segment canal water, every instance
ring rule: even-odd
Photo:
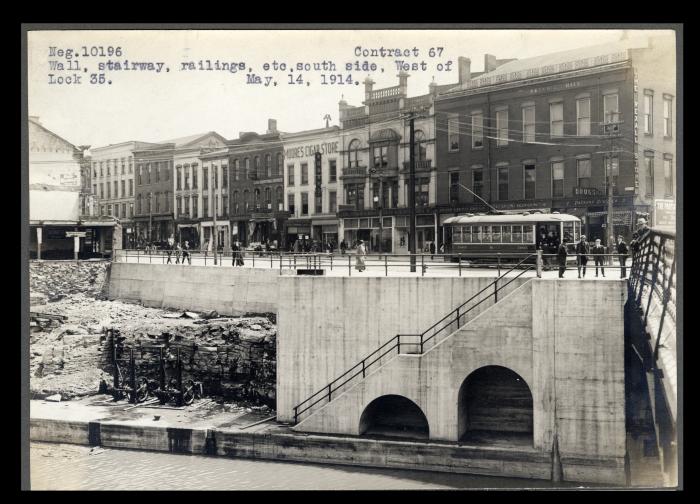
[[[213,457],[112,449],[92,449],[85,446],[32,442],[30,446],[30,470],[32,490],[412,490],[497,488],[574,488],[578,485],[564,483],[554,484],[548,481],[464,475],[405,470],[385,469]]]

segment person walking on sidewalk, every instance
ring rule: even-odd
[[[340,250],[342,255],[344,255],[346,253],[347,245],[344,239],[343,239],[340,244]]]
[[[176,259],[176,260],[175,264],[179,264],[182,250],[182,248],[179,242],[178,242],[175,249]],[[183,259],[183,264],[184,262],[184,257]]]
[[[583,270],[583,276],[585,279],[587,260],[588,262],[588,254],[590,253],[590,249],[586,239],[586,235],[581,235],[580,241],[576,246],[577,260],[578,278],[581,278],[581,270]]]
[[[602,239],[598,238],[595,240],[595,244],[591,250],[594,259],[595,265],[595,276],[598,277],[598,268],[600,267],[601,272],[603,277],[605,277],[604,268],[604,258],[605,248],[601,244],[601,240]]]
[[[184,266],[185,262],[185,258],[187,259],[188,263],[188,265],[191,265],[191,257],[190,248],[188,240],[186,240],[182,251],[182,263]]]
[[[564,278],[564,273],[566,269],[567,255],[568,255],[567,250],[566,244],[568,240],[566,237],[560,244],[558,248],[557,254],[557,258],[559,266],[559,278]]]
[[[359,243],[357,247],[356,260],[356,268],[359,272],[363,272],[366,268],[365,259],[366,253],[366,249],[363,240],[359,240]]]
[[[629,251],[627,246],[622,235],[618,235],[618,240],[617,249],[618,257],[621,269],[621,274],[620,278],[626,278],[626,265],[627,255]]]

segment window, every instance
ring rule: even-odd
[[[294,176],[295,165],[292,164],[287,166],[288,174],[288,184],[289,186],[293,186],[295,185]]]
[[[118,181],[115,180],[113,183],[114,191],[114,197],[116,198],[120,197],[118,195]]]
[[[250,196],[249,189],[248,191],[247,189],[243,191],[243,206],[244,212],[248,212],[249,208],[250,200]]]
[[[644,93],[644,133],[648,135],[653,135],[653,91],[645,90]]]
[[[645,180],[646,196],[650,197],[654,197],[654,159],[653,154],[646,154],[644,158],[645,176]]]
[[[522,107],[523,125],[523,142],[535,142],[535,106],[533,105]]]
[[[308,183],[308,164],[306,163],[302,163],[301,166],[301,185],[307,185]]]
[[[272,165],[271,156],[272,155],[268,154],[265,157],[265,174],[269,179],[272,175]]]
[[[239,192],[235,190],[232,194],[232,200],[231,198],[232,208],[232,213],[235,215],[239,213]]]
[[[244,164],[243,168],[242,179],[246,179],[249,175],[250,169],[250,159],[248,158],[244,158]]]
[[[459,203],[460,176],[459,172],[455,171],[450,173],[450,187],[449,192],[450,190],[449,198],[451,204],[455,204]]]
[[[448,151],[459,151],[459,119],[457,114],[448,114]]]
[[[107,206],[107,212],[108,216],[112,216],[112,206],[113,205],[109,204]]]
[[[213,187],[214,189],[218,189],[219,185],[218,181],[219,173],[218,166],[216,165],[212,165],[212,172],[214,183]]]
[[[334,214],[337,210],[337,193],[334,191],[329,191],[328,196],[329,194],[329,212]]]
[[[232,178],[235,182],[236,181],[240,180],[240,173],[239,175],[240,169],[240,163],[239,159],[235,159],[233,162],[233,169]]]
[[[131,156],[128,160],[128,171],[130,174],[134,172],[133,171],[132,159]]]
[[[348,149],[348,163],[349,167],[359,167],[360,165],[359,154],[360,156],[360,140],[355,139],[350,142]]]
[[[315,196],[315,210],[314,208],[315,214],[319,214],[323,213],[322,206],[322,196]]]
[[[274,176],[277,177],[281,176],[283,173],[283,157],[281,153],[278,153],[277,156],[276,170]]]
[[[110,176],[111,172],[110,174],[111,167],[110,166],[110,161],[108,160],[106,161],[107,169],[107,176]],[[111,206],[112,205],[108,206],[108,207],[110,211],[110,216],[111,214]]]
[[[472,149],[478,149],[483,147],[483,113],[478,113],[471,116],[471,127]]]
[[[171,210],[170,203],[170,194],[167,190],[164,194],[164,209],[167,213],[168,212]]]
[[[178,196],[176,202],[176,208],[178,216],[182,215],[182,202],[183,198],[180,196]],[[185,203],[187,200],[187,198],[185,198]]]
[[[415,202],[416,206],[427,206],[429,203],[429,187],[430,177],[424,177],[422,178],[416,178],[415,183]]]
[[[139,194],[137,197],[137,210],[138,214],[141,214],[142,212],[142,196]]]
[[[415,150],[414,154],[416,162],[421,161],[425,161],[426,157],[425,136],[422,130],[416,130],[414,133],[414,142]]]
[[[119,204],[115,204],[114,207],[114,216],[118,218],[119,218],[119,212],[120,206]]]
[[[254,197],[253,203],[254,207],[257,211],[260,207],[260,190],[256,188],[253,193]]]
[[[160,162],[156,162],[155,165],[155,181],[157,184],[160,180],[160,172],[161,164]]]
[[[100,177],[103,177],[104,176],[103,169],[103,162],[101,162],[99,163],[100,171]]]
[[[508,110],[506,109],[504,110],[500,110],[496,112],[497,143],[497,146],[508,146]]]
[[[373,147],[373,165],[375,169],[381,169],[388,166],[388,145],[382,145]]]
[[[503,201],[508,200],[509,182],[509,168],[506,166],[498,168],[498,199]]]
[[[301,201],[302,199],[301,208],[301,214],[304,215],[308,215],[309,208],[308,207],[308,193],[301,193]]]
[[[141,165],[137,165],[137,181],[138,185],[142,185],[142,167]]]
[[[524,167],[524,199],[535,199],[536,168],[534,164],[525,164]]]
[[[360,210],[364,209],[364,186],[363,182],[358,184],[344,184],[345,194],[345,204],[353,206],[355,210]]]
[[[577,186],[581,188],[586,188],[591,187],[591,159],[577,159]]]
[[[197,189],[197,182],[198,166],[195,162],[195,164],[192,164],[192,189]]]
[[[577,136],[590,136],[590,122],[591,118],[590,109],[590,98],[581,98],[576,101],[577,111]]]
[[[96,178],[97,178],[97,164],[95,161],[93,164],[93,177]]]
[[[295,214],[295,195],[293,194],[288,194],[287,203],[289,213],[293,215]]]
[[[278,186],[276,190],[276,202],[275,207],[279,209],[281,211],[283,211],[284,207],[283,191],[283,187],[282,186]]]
[[[169,170],[171,166],[169,163],[170,162],[164,162],[163,165],[164,180],[167,181],[169,180]]]
[[[265,203],[267,204],[267,208],[271,208],[272,198],[272,192],[271,188],[267,187],[266,189],[265,187]]]
[[[228,216],[228,196],[224,194],[223,196],[222,194],[222,212],[223,216]]]
[[[472,174],[472,191],[478,196],[483,198],[483,169],[479,168],[477,169],[473,169]]]
[[[93,184],[93,193],[96,197],[97,193],[97,185],[95,184]]]
[[[161,198],[161,194],[159,193],[155,193],[155,210],[156,212],[160,212],[161,207],[160,202]]]
[[[335,159],[331,160],[329,160],[329,183],[332,183],[337,181],[337,164]]]
[[[560,198],[564,196],[564,161],[551,162],[552,176],[552,198]]]
[[[222,165],[222,188],[224,189],[228,188],[228,165]]]
[[[104,199],[104,183],[100,183],[100,199]]]
[[[193,194],[192,199],[192,215],[193,219],[198,217],[198,196]]]
[[[182,175],[182,168],[179,164],[176,167],[176,189],[181,191],[182,187],[181,181]]]
[[[665,192],[665,196],[674,196],[674,191],[673,162],[671,158],[664,155],[664,170]]]
[[[563,136],[564,132],[563,102],[557,103],[550,103],[550,137],[559,137]]]
[[[129,203],[129,211],[128,216],[129,218],[133,217],[134,211],[134,205],[133,203]]]
[[[262,179],[263,177],[262,169],[259,156],[255,156],[254,161],[254,168],[257,179]]]
[[[122,157],[120,161],[121,163],[121,174],[125,174],[125,159],[123,158]]]
[[[208,167],[203,167],[202,170],[203,175],[202,180],[203,178],[203,182],[202,186],[203,190],[208,190],[208,185],[209,181],[208,176]]]
[[[209,212],[208,196],[204,196],[202,197],[203,205],[203,217],[210,217]]]
[[[609,187],[610,181],[608,177],[612,168],[612,175],[613,195],[618,194],[618,187],[619,165],[619,161],[617,157],[612,157],[606,156],[604,160],[605,164],[606,172],[606,194],[608,194]]]
[[[190,170],[190,166],[188,165],[184,165],[183,170],[184,168],[184,187],[185,191],[190,189],[189,180]]]
[[[672,117],[672,98],[664,97],[663,104],[664,130],[664,137],[672,137],[672,123],[671,125]]]
[[[390,207],[393,208],[397,208],[398,206],[398,197],[399,193],[398,186],[398,179],[393,179],[390,183],[391,194]]]
[[[186,217],[189,217],[190,213],[190,198],[188,197],[184,197],[184,213]],[[178,208],[178,215],[180,211]]]
[[[618,94],[609,94],[604,96],[604,123],[615,123],[619,122]]]
[[[111,198],[111,185],[108,181],[106,184],[107,192],[107,197],[108,199]]]
[[[151,166],[149,163],[146,168],[146,184],[150,184],[151,182]]]
[[[121,191],[122,197],[126,197],[126,182],[125,180],[121,180]]]

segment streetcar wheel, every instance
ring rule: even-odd
[[[183,403],[186,405],[190,405],[194,401],[195,395],[195,385],[193,381],[189,380],[185,389],[183,393]]]

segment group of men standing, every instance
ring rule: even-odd
[[[186,240],[182,246],[180,243],[175,243],[174,237],[172,235],[168,240],[168,244],[166,248],[167,258],[166,264],[172,264],[172,256],[174,251],[176,259],[175,264],[180,264],[180,259],[184,266],[186,260],[189,265],[191,265],[191,256],[189,242]]]

